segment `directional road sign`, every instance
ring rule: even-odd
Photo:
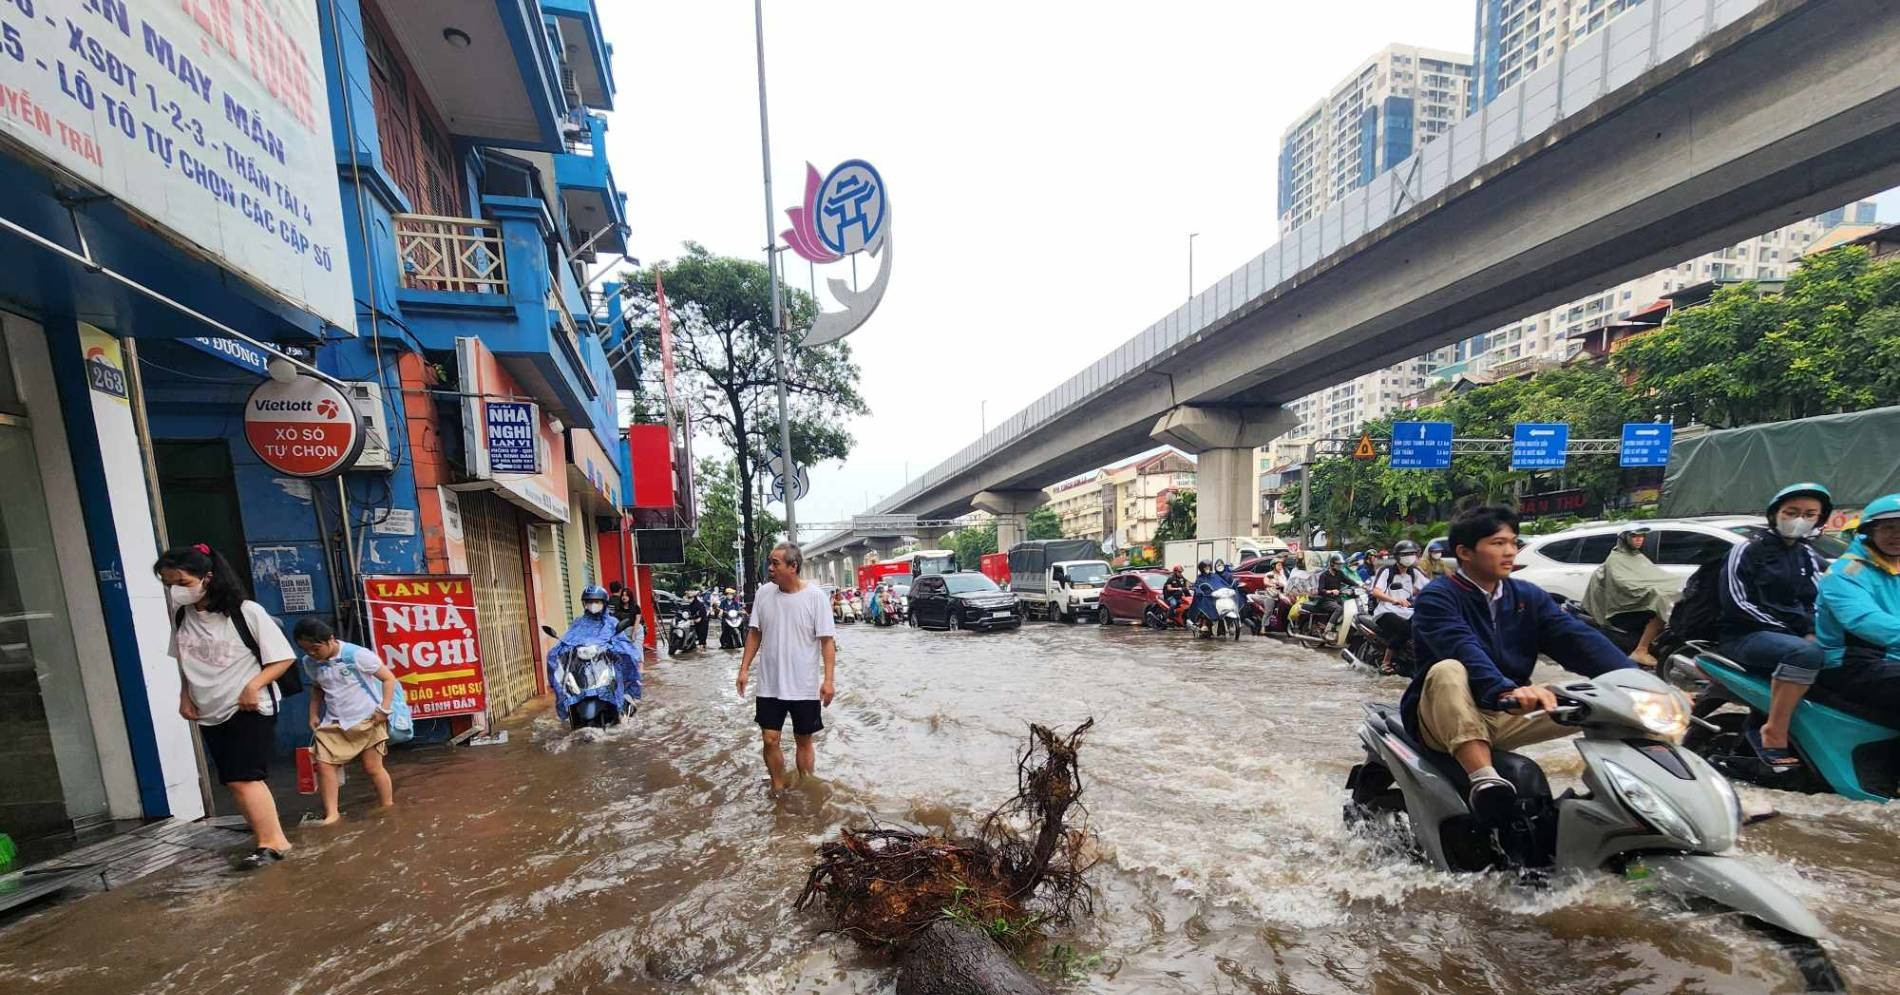
[[[1565,423],[1516,423],[1513,431],[1511,470],[1560,469],[1566,465],[1569,436],[1569,426]]]
[[[1450,468],[1453,442],[1454,426],[1452,422],[1395,422],[1392,427],[1390,450],[1390,466],[1394,469],[1446,470]]]
[[[1620,452],[1620,466],[1625,467],[1667,467],[1672,444],[1673,426],[1669,423],[1659,423],[1627,423],[1623,424]]]

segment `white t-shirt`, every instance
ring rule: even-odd
[[[305,654],[298,659],[305,683],[323,689],[321,724],[351,728],[371,717],[381,705],[383,685],[376,675],[384,664],[370,649],[346,642],[340,642],[338,655],[328,660],[318,660]]]
[[[172,635],[169,652],[181,665],[188,693],[198,712],[200,725],[218,725],[228,720],[238,709],[238,700],[243,689],[257,674],[262,665],[244,643],[231,619],[223,614],[187,608]],[[275,619],[258,603],[245,600],[242,609],[250,631],[267,662],[294,660],[296,656]],[[259,712],[268,716],[276,713],[277,696],[274,686],[267,685],[259,694]]]
[[[1409,603],[1415,605],[1418,594],[1431,579],[1419,569],[1395,566],[1379,570],[1374,578],[1373,587],[1381,592],[1403,598]],[[1412,617],[1414,607],[1402,607],[1380,600],[1373,612],[1375,617],[1385,614],[1394,614],[1407,619]]]
[[[761,633],[757,660],[756,696],[789,700],[818,700],[822,678],[821,638],[836,636],[833,615],[823,588],[807,581],[795,594],[782,593],[774,583],[766,583],[757,589],[749,626]]]

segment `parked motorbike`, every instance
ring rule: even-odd
[[[698,649],[700,645],[696,625],[687,608],[682,607],[675,615],[669,629],[668,650],[669,656],[675,656]]]
[[[1408,677],[1413,676],[1415,669],[1412,641],[1408,639],[1395,646],[1388,642],[1375,623],[1375,616],[1371,614],[1357,614],[1353,617],[1345,646],[1341,650],[1341,658],[1350,665],[1363,668],[1376,673],[1394,673]],[[1384,669],[1387,649],[1392,651],[1390,672]]]
[[[1543,770],[1529,757],[1495,750],[1492,765],[1516,786],[1518,800],[1506,826],[1486,825],[1467,808],[1468,778],[1451,756],[1429,750],[1405,731],[1398,708],[1368,703],[1359,736],[1366,757],[1347,778],[1346,823],[1357,831],[1384,831],[1443,871],[1514,870],[1533,881],[1552,873],[1605,870],[1736,910],[1771,927],[1795,957],[1812,990],[1845,991],[1818,940],[1823,926],[1800,901],[1740,859],[1727,855],[1742,824],[1741,806],[1729,781],[1701,757],[1674,744],[1693,722],[1686,697],[1648,672],[1628,668],[1554,688],[1559,704],[1550,717],[1582,731],[1575,743],[1583,758],[1585,794],[1569,791],[1553,799]]]
[[[551,674],[557,715],[574,728],[616,726],[637,712],[636,686],[629,686],[625,670],[631,666],[637,679],[637,664],[614,647],[615,640],[638,619],[630,618],[620,622],[608,638],[593,639],[569,645],[555,659]],[[563,637],[551,627],[543,624],[542,631],[557,642]]]
[[[1203,638],[1238,639],[1241,631],[1240,613],[1237,593],[1230,587],[1214,588],[1211,584],[1203,583],[1199,587],[1201,594],[1211,600],[1211,609],[1195,609],[1193,616],[1198,635]]]
[[[1745,736],[1746,728],[1765,719],[1770,699],[1770,680],[1750,673],[1705,643],[1692,642],[1667,660],[1674,675],[1693,673],[1707,683],[1694,700],[1694,715],[1707,724],[1691,730],[1683,743],[1729,777],[1777,789],[1814,793],[1831,792],[1857,800],[1886,802],[1900,795],[1900,718],[1872,710],[1817,685],[1798,704],[1790,724],[1790,745],[1804,763],[1788,770],[1777,770],[1762,761]]]
[[[720,648],[725,649],[735,649],[743,647],[745,639],[746,614],[736,607],[730,607],[721,613],[720,622]]]

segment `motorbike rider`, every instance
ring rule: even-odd
[[[699,646],[707,645],[712,608],[711,589],[689,592],[688,610]]]
[[[1329,618],[1337,614],[1341,595],[1346,587],[1361,584],[1357,572],[1350,567],[1342,553],[1335,552],[1328,554],[1326,568],[1315,578],[1314,599],[1303,611],[1302,618]]]
[[[1651,643],[1662,631],[1675,595],[1681,591],[1682,581],[1661,568],[1643,554],[1650,528],[1643,525],[1629,525],[1620,533],[1616,547],[1590,577],[1583,600],[1584,610],[1601,625],[1641,631],[1638,642],[1629,655],[1644,667],[1654,667],[1658,664],[1650,649]]]
[[[1202,560],[1197,565],[1197,574],[1191,585],[1192,601],[1189,610],[1191,614],[1213,621],[1217,616],[1211,592],[1220,586],[1220,582],[1213,570],[1212,561]]]
[[[569,703],[561,700],[565,693],[560,673],[561,659],[571,647],[595,643],[605,644],[612,654],[620,674],[624,696],[619,704],[622,715],[632,715],[643,696],[641,673],[642,651],[639,643],[629,638],[624,631],[618,631],[619,620],[607,612],[609,597],[607,590],[597,585],[590,585],[582,591],[583,613],[572,621],[567,630],[549,651],[546,660],[549,687],[555,690],[557,709],[564,715]]]
[[[1511,577],[1518,548],[1518,515],[1512,507],[1486,506],[1463,512],[1451,524],[1449,541],[1459,572],[1430,582],[1417,596],[1413,621],[1415,657],[1421,664],[1400,704],[1405,727],[1429,749],[1451,753],[1469,777],[1468,804],[1473,815],[1492,827],[1503,824],[1515,810],[1516,788],[1492,767],[1492,749],[1508,750],[1568,735],[1574,730],[1545,715],[1530,717],[1520,713],[1559,707],[1551,689],[1529,683],[1540,652],[1567,669],[1589,677],[1636,666],[1600,632],[1562,609],[1541,587]]]
[[[1817,640],[1826,654],[1826,665],[1817,681],[1830,692],[1873,707],[1900,720],[1900,492],[1879,497],[1865,508],[1854,541],[1820,581],[1816,626]]]
[[[1720,634],[1723,654],[1754,674],[1771,677],[1771,704],[1764,724],[1746,729],[1747,740],[1764,762],[1777,772],[1797,768],[1802,761],[1789,749],[1789,724],[1797,705],[1826,664],[1826,654],[1816,639],[1814,621],[1818,579],[1828,568],[1810,544],[1832,512],[1832,493],[1820,483],[1802,482],[1781,489],[1770,501],[1765,512],[1771,530],[1732,548],[1724,565],[1717,591],[1721,602]]]
[[[1455,562],[1446,558],[1446,542],[1441,539],[1435,539],[1427,544],[1424,559],[1421,565],[1424,572],[1433,579],[1443,576],[1451,576],[1455,571]]]
[[[719,611],[723,615],[726,611],[736,610],[744,614],[745,609],[743,603],[737,596],[736,589],[727,586],[724,590],[718,605]]]
[[[1373,621],[1386,647],[1381,669],[1384,673],[1394,673],[1393,660],[1396,648],[1410,639],[1414,603],[1418,594],[1431,579],[1417,566],[1420,549],[1416,542],[1406,539],[1396,544],[1393,550],[1397,557],[1394,563],[1381,569],[1375,576],[1369,589],[1372,599],[1377,603],[1373,613]]]

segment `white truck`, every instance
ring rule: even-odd
[[[1108,580],[1110,568],[1095,541],[1083,539],[1027,540],[1011,548],[1008,553],[1011,591],[1017,595],[1025,619],[1035,614],[1052,621],[1074,622],[1081,618],[1095,618],[1101,590]]]
[[[1276,537],[1236,537],[1174,540],[1164,543],[1164,565],[1169,568],[1180,566],[1191,578],[1200,561],[1223,561],[1229,566],[1236,567],[1244,561],[1271,554],[1281,554],[1289,551],[1288,543]]]

